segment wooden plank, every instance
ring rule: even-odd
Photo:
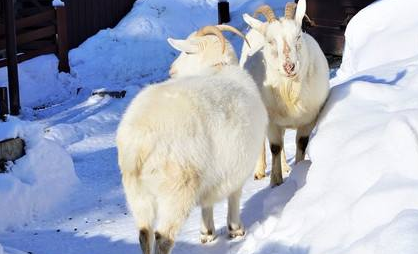
[[[22,62],[41,55],[47,54],[56,53],[56,45],[52,45],[41,49],[30,51],[26,53],[22,53],[17,56],[17,63],[21,63]],[[0,59],[0,68],[6,66],[7,64],[7,60],[5,59]]]
[[[121,90],[123,91],[95,91],[91,94],[94,95],[92,96],[97,95],[101,97],[109,96],[113,98],[119,98],[117,99],[124,98],[126,94],[126,90]]]
[[[55,40],[41,39],[42,40],[33,41],[19,46],[19,51],[24,52],[26,52],[30,50],[36,50],[44,48],[52,45],[56,45],[56,44]]]
[[[26,18],[20,19],[16,21],[16,25],[17,29],[21,29],[27,27],[39,24],[43,22],[52,21],[56,20],[55,19],[55,13],[54,9],[50,8],[52,9],[43,12],[39,14],[34,15]]]
[[[45,27],[35,30],[31,30],[30,32],[23,33],[18,35],[17,38],[17,45],[23,44],[26,43],[50,36],[55,35],[56,33],[56,29],[54,25],[49,26]],[[5,47],[6,41],[4,40],[0,40],[0,48],[4,48]]]
[[[93,33],[98,31],[100,27],[100,15],[98,10],[97,9],[93,9],[93,11],[91,13],[93,21],[93,30],[91,32]]]
[[[65,6],[58,6],[60,7],[56,7],[57,17],[57,38],[58,52],[59,64],[58,68],[60,72],[64,72],[69,73],[70,71],[69,61],[68,56],[69,47],[68,46],[68,40],[67,19]]]
[[[14,5],[13,0],[6,0],[5,7],[5,13],[6,37],[5,44],[2,48],[6,47],[8,78],[8,86],[10,102],[10,111],[11,115],[18,115],[20,111],[20,98],[18,77],[17,56],[16,31],[15,24]]]
[[[112,2],[112,12],[111,16],[112,20],[111,22],[116,25],[118,22],[118,16],[117,11],[118,5],[118,1],[114,0]]]
[[[7,89],[6,87],[0,87],[0,117],[4,122],[4,118],[6,114],[9,114],[8,98]]]
[[[109,27],[113,27],[115,25],[112,21],[112,14],[113,10],[111,9],[112,7],[112,1],[114,0],[106,0],[105,9],[105,15],[107,18],[107,24],[108,22],[107,26]]]

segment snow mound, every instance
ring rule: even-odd
[[[169,37],[175,37],[184,38],[199,27],[209,23],[214,23],[217,19],[217,1],[203,0],[192,1],[176,0],[169,3],[164,0],[156,0],[152,1],[137,1],[129,14],[113,29],[103,30],[89,39],[78,48],[70,51],[70,62],[73,74],[83,81],[85,87],[112,87],[143,84],[164,79],[168,76],[168,67],[174,59],[177,52],[169,46],[166,40]]]
[[[415,14],[418,7],[418,2],[414,0],[406,0],[401,3],[396,1],[377,1],[360,11],[348,24],[345,34],[346,38],[342,65],[338,72],[338,76],[346,78],[360,71],[362,71],[397,60],[401,60],[412,57],[418,54],[418,35],[417,31],[418,23],[418,15]]]
[[[80,87],[87,91],[98,89],[118,90],[130,86],[141,86],[167,79],[169,67],[179,53],[167,44],[167,37],[180,38],[185,38],[192,32],[203,26],[217,24],[217,0],[175,0],[171,1],[159,0],[151,1],[137,1],[128,15],[122,19],[116,27],[102,30],[87,40],[77,48],[70,51],[69,58],[71,69],[71,74],[57,73],[58,60],[55,55],[44,55],[19,64],[19,76],[22,110],[24,115],[30,117],[34,112],[27,108],[58,106],[74,96]],[[276,11],[277,15],[282,15],[286,0],[238,0],[230,3],[232,25],[243,31],[248,27],[242,19],[242,13],[253,13],[255,9],[263,3],[267,3]],[[224,33],[234,46],[239,56],[243,39],[229,33]],[[7,68],[0,68],[0,84],[7,84]]]
[[[236,253],[331,254],[382,254],[391,253],[416,254],[418,249],[418,204],[416,200],[418,193],[418,99],[418,53],[416,39],[417,16],[411,10],[417,8],[418,4],[412,1],[398,2],[383,0],[371,5],[362,11],[355,17],[347,30],[347,45],[341,70],[333,81],[334,86],[326,105],[321,114],[317,128],[310,141],[308,151],[311,163],[306,179],[306,183],[287,204],[279,218],[272,218],[251,231],[242,245],[236,248]],[[396,53],[390,50],[393,46],[397,49]],[[257,249],[253,243],[258,243]]]
[[[175,0],[171,1],[159,0],[151,1],[137,1],[130,12],[115,28],[103,30],[94,36],[90,38],[79,47],[70,52],[70,62],[73,76],[82,81],[84,87],[95,88],[115,88],[133,85],[141,85],[166,79],[169,67],[179,53],[167,44],[167,38],[171,37],[178,38],[185,38],[192,32],[206,25],[216,25],[218,21],[217,0]],[[242,31],[247,27],[241,17],[244,12],[252,13],[256,8],[265,2],[269,3],[281,16],[286,0],[276,1],[272,0],[266,1],[259,0],[253,1],[241,0],[230,3],[232,24]],[[232,36],[234,45],[238,54],[242,44],[242,39]]]
[[[71,94],[75,94],[76,89],[74,83],[76,83],[74,79],[69,74],[63,73],[58,73],[58,60],[55,55],[51,54],[37,57],[18,64],[20,97],[22,106],[25,107],[31,107],[46,106],[62,102],[66,99],[70,98]],[[7,84],[7,68],[0,68],[0,84]]]
[[[2,216],[0,216],[0,231],[6,230],[13,227],[19,227],[32,220],[51,212],[70,192],[74,184],[78,182],[74,169],[72,159],[66,151],[54,142],[43,138],[43,130],[41,126],[34,123],[21,121],[17,118],[9,117],[8,121],[4,123],[0,123],[0,139],[21,137],[25,142],[25,149],[26,155],[12,163],[8,165],[8,173],[0,174],[0,206],[2,210]]]

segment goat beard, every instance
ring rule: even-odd
[[[279,97],[286,106],[287,110],[291,112],[295,111],[297,108],[297,104],[301,90],[301,84],[297,80],[291,79],[284,79],[284,82],[278,86]]]

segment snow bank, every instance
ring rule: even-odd
[[[401,60],[412,57],[418,54],[418,34],[417,30],[418,24],[418,15],[415,14],[418,7],[418,2],[414,0],[406,0],[401,3],[397,1],[377,1],[361,11],[351,20],[347,27],[345,34],[346,37],[343,62],[338,72],[339,77],[346,78],[358,72],[391,62],[395,60]]]
[[[176,56],[176,51],[170,47],[166,40],[170,36],[183,38],[198,27],[209,23],[213,23],[217,18],[216,0],[198,0],[194,1],[178,0],[168,2],[164,0],[154,0],[152,1],[137,1],[129,14],[113,29],[103,30],[89,39],[78,48],[70,51],[70,62],[73,74],[83,81],[83,85],[89,87],[109,87],[114,88],[120,86],[144,84],[149,82],[163,79],[168,76],[168,67]]]
[[[128,15],[122,19],[116,27],[102,30],[87,40],[77,48],[70,51],[69,57],[71,68],[71,75],[57,72],[58,60],[54,55],[46,55],[29,60],[19,64],[19,71],[21,102],[24,107],[30,107],[49,106],[61,103],[72,97],[80,86],[87,90],[102,89],[118,90],[133,85],[140,86],[166,79],[168,75],[168,69],[178,52],[169,46],[167,42],[167,37],[184,38],[192,32],[203,26],[217,24],[217,0],[175,0],[171,1],[159,0],[151,1],[137,1]],[[286,0],[240,0],[230,2],[232,25],[244,31],[247,26],[242,19],[242,14],[246,12],[251,13],[259,6],[264,3],[271,5],[278,15],[282,14]],[[242,43],[242,39],[229,33],[224,33],[232,42],[239,56]],[[7,84],[7,68],[0,68],[0,84]],[[23,112],[32,113],[24,108]]]
[[[0,231],[6,230],[11,227],[18,227],[34,219],[51,212],[69,193],[73,185],[78,181],[76,177],[72,160],[68,153],[55,143],[47,139],[43,138],[43,130],[41,126],[37,124],[29,122],[25,122],[13,117],[9,117],[8,122],[0,123],[0,140],[18,137],[22,138],[25,142],[25,147],[26,155],[8,166],[9,173],[0,174],[0,205],[1,209],[0,224]]]
[[[217,24],[217,0],[175,0],[171,1],[161,0],[137,1],[132,10],[115,28],[103,30],[89,39],[78,48],[71,51],[70,60],[72,72],[86,87],[95,88],[115,88],[130,85],[139,85],[163,80],[168,77],[168,69],[178,52],[169,46],[167,42],[167,37],[184,38],[192,32],[203,26]],[[286,0],[274,1],[275,0],[264,1],[259,0],[255,1],[241,0],[230,2],[231,10],[232,24],[242,30],[246,27],[242,19],[242,13],[247,12],[252,13],[258,6],[265,2],[269,3],[277,10],[278,14],[282,13]],[[233,36],[237,52],[241,49],[242,40]]]
[[[76,89],[75,85],[76,81],[68,74],[64,73],[58,73],[58,60],[55,55],[51,54],[52,55],[44,55],[24,62],[19,64],[18,73],[19,71],[19,84],[22,107],[32,107],[43,106],[58,103],[70,98],[70,95],[75,93]],[[7,68],[0,68],[0,84],[8,84],[7,72]]]
[[[237,247],[236,253],[349,254],[386,254],[391,253],[416,254],[418,249],[418,206],[416,199],[418,191],[418,58],[416,25],[417,17],[412,11],[417,8],[418,4],[411,1],[400,2],[383,0],[375,3],[359,13],[349,25],[347,32],[348,47],[345,51],[342,68],[334,81],[335,86],[321,115],[317,129],[310,142],[308,152],[312,163],[308,172],[305,186],[298,191],[284,209],[280,217],[272,217],[267,222],[253,228],[242,246]],[[383,21],[376,27],[376,20]],[[339,80],[347,80],[340,85]],[[397,48],[395,53],[389,49]],[[402,61],[398,59],[410,57]]]

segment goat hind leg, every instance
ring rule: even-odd
[[[214,241],[216,238],[214,223],[213,216],[213,206],[210,206],[206,207],[202,207],[201,209],[202,217],[202,221],[200,233],[200,239],[202,244],[203,244]]]
[[[227,220],[229,236],[231,238],[236,238],[236,237],[245,235],[245,230],[240,218],[240,206],[241,188],[231,194],[228,198],[228,211]]]
[[[144,254],[151,254],[151,249],[153,238],[153,231],[151,227],[153,223],[155,217],[155,213],[154,202],[152,197],[148,191],[142,187],[137,172],[123,172],[122,177],[122,181],[126,195],[127,202],[139,229],[139,240],[141,249]]]

